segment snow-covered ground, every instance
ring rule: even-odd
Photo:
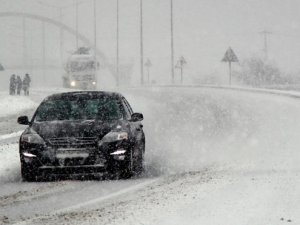
[[[12,96],[7,94],[9,93],[1,92],[0,93],[0,109],[1,107],[0,114],[0,118],[15,114],[17,114],[21,112],[37,106],[37,104],[29,98],[25,96]]]
[[[299,153],[300,140],[298,136],[300,132],[300,106],[298,98],[265,93],[245,92],[238,90],[203,88],[166,88],[158,87],[145,90],[135,89],[122,91],[137,112],[143,112],[145,119],[144,124],[146,135],[147,149],[146,157],[147,171],[144,178],[124,181],[66,181],[51,183],[21,183],[20,178],[16,144],[1,146],[0,171],[0,222],[7,223],[22,222],[22,224],[206,224],[213,225],[221,224],[246,225],[300,223],[300,183],[299,179],[300,173]]]

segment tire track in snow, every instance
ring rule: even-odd
[[[65,187],[67,183],[63,182],[57,182],[55,183],[48,183],[42,184],[44,183],[39,183],[38,186],[34,186],[28,187],[30,189],[24,190],[19,190],[19,191],[8,194],[9,195],[0,196],[0,207],[7,207],[11,205],[16,204],[23,203],[35,200],[43,197],[44,198],[48,196],[53,195],[62,191],[66,191],[66,187]],[[71,187],[68,188],[71,189]]]
[[[24,221],[13,223],[15,225],[29,225],[33,224],[33,221],[42,220],[42,221],[46,218],[50,216],[55,216],[59,214],[63,214],[71,212],[75,210],[79,210],[86,207],[95,205],[118,197],[124,195],[137,191],[145,187],[155,183],[159,181],[162,178],[152,178],[152,179],[144,181],[139,183],[117,191],[109,194],[105,196],[101,196],[97,198],[71,206],[67,207],[51,212],[46,216],[38,216],[33,218],[27,219]]]
[[[60,211],[43,216],[19,223],[14,224],[17,225],[55,224],[57,223],[69,225],[74,224],[122,224],[122,220],[133,216],[134,211],[152,214],[151,207],[154,205],[161,208],[163,212],[168,204],[173,204],[179,201],[183,198],[195,198],[189,195],[188,191],[188,187],[192,187],[195,185],[200,185],[212,181],[214,175],[213,168],[207,168],[200,171],[194,171],[178,174],[164,176],[144,184],[139,188],[137,190],[130,188],[129,192],[125,191],[124,193],[116,193],[117,195],[102,201],[92,203],[96,206],[88,208],[86,204],[83,209],[75,208],[70,211]],[[136,224],[138,221],[133,221],[124,224]],[[106,200],[111,200],[106,203],[105,205]],[[118,199],[114,200],[118,195]]]

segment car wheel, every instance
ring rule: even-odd
[[[142,144],[137,147],[138,154],[135,161],[134,170],[133,168],[134,174],[139,175],[144,172],[144,160],[145,146],[146,145]]]
[[[107,164],[109,165],[107,168],[108,175],[108,179],[118,180],[119,179],[127,179],[131,177],[133,173],[133,164],[132,151],[125,157],[127,158],[123,161],[118,161],[112,160]]]
[[[117,166],[114,166],[110,173],[114,179],[128,179],[135,175],[140,175],[144,170],[144,159],[145,145],[143,144],[138,145],[138,143],[130,152],[127,157],[126,161],[123,162]]]
[[[134,175],[140,175],[144,170],[144,159],[145,145],[143,144],[137,144],[130,153],[130,156],[127,162],[127,164],[124,171],[125,173],[124,172],[125,177],[123,178],[129,178],[133,176]]]
[[[124,163],[123,168],[121,170],[120,178],[124,179],[128,179],[132,177],[134,174],[134,163],[133,152],[131,149],[129,156],[128,154],[128,158]]]

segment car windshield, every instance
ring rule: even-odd
[[[99,120],[103,121],[112,120],[118,120],[123,118],[121,107],[121,104],[115,99],[105,97],[107,98],[91,99],[78,99],[70,100],[66,99],[54,100],[50,100],[42,103],[38,109],[34,119],[34,121],[40,122],[45,121],[68,120]]]

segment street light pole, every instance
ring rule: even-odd
[[[173,0],[170,0],[170,4],[171,8],[170,12],[171,14],[171,79],[173,85],[174,83],[174,35],[173,31],[174,33],[173,20]]]
[[[119,81],[120,77],[119,76],[119,0],[117,0],[117,25],[116,30],[117,28],[116,33],[116,85],[119,86]]]
[[[78,12],[78,8],[79,4],[78,0],[74,0],[77,2],[75,2],[76,8],[76,19],[75,17],[76,25],[76,49],[77,51],[79,46],[78,45],[78,16],[79,18]]]
[[[23,30],[23,68],[26,69],[27,69],[27,45],[26,30],[26,19],[27,18],[23,17],[23,21],[21,22],[23,22],[22,26]]]
[[[95,76],[97,80],[97,65],[98,67],[97,62],[97,22],[96,9],[97,5],[96,4],[96,0],[93,1],[94,9],[94,58],[95,72]]]
[[[46,40],[45,27],[45,23],[43,20],[42,25],[42,67],[43,73],[42,71],[43,77],[43,82],[46,82],[46,73],[45,75],[46,71],[45,72],[46,68]]]
[[[144,60],[143,39],[143,0],[140,0],[140,61],[141,77],[141,85],[145,84],[144,83]]]
[[[62,65],[63,63],[63,56],[64,40],[64,32],[62,28],[60,28],[60,60]],[[62,24],[62,8],[59,8],[59,15],[60,21]]]

